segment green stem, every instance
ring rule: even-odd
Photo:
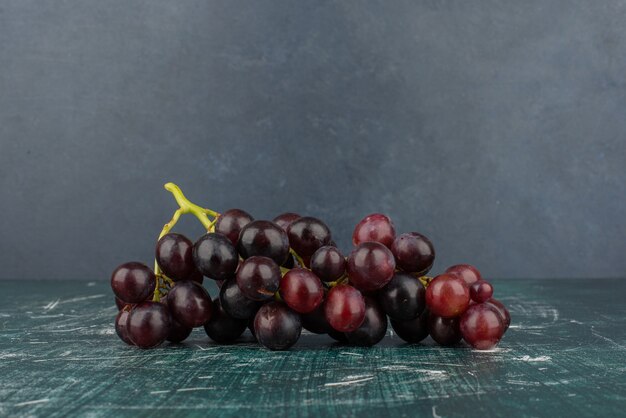
[[[169,182],[163,186],[168,191],[172,193],[179,207],[174,213],[171,220],[165,224],[160,233],[158,239],[160,240],[164,235],[168,234],[178,221],[183,214],[191,213],[197,218],[208,232],[213,232],[216,221],[220,214],[213,210],[201,207],[193,203],[186,198],[179,186],[173,183]],[[162,283],[166,290],[169,285],[170,289],[175,283],[163,274],[155,258],[154,267],[154,272],[156,276],[156,283],[154,291],[154,296],[153,300],[159,302],[162,293],[160,290]],[[213,217],[213,220],[209,219],[209,216]]]
[[[192,214],[200,221],[207,231],[211,228],[212,223],[207,215],[217,218],[220,214],[218,212],[198,206],[187,199],[182,192],[182,190],[175,184],[170,182],[164,185],[165,189],[172,193],[181,209],[183,214],[188,213]]]
[[[291,248],[289,250],[298,263],[302,268],[306,268],[305,264],[302,258]]]

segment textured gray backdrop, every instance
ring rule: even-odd
[[[431,237],[439,253],[435,272],[455,262],[473,262],[489,277],[625,277],[626,269],[626,1],[343,1],[53,1],[1,0],[0,15],[0,278],[60,278],[105,279],[119,262],[136,259],[150,262],[155,236],[176,206],[161,185],[169,180],[179,183],[188,196],[217,210],[240,206],[265,219],[287,209],[320,217],[330,224],[341,247],[348,249],[353,225],[368,212],[383,211],[392,216],[399,231],[419,230]],[[180,229],[195,237],[202,232],[192,220],[185,220]]]

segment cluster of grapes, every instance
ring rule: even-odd
[[[164,228],[156,246],[155,271],[142,263],[132,262],[122,264],[112,274],[111,283],[119,310],[115,323],[116,332],[124,342],[144,348],[154,347],[165,341],[180,342],[189,336],[193,328],[203,326],[208,336],[218,343],[234,342],[248,327],[261,345],[273,350],[286,350],[297,342],[303,328],[318,334],[327,334],[338,341],[359,346],[374,346],[385,336],[389,320],[396,334],[405,341],[413,343],[421,341],[429,335],[440,345],[455,345],[463,339],[475,349],[490,349],[499,342],[510,323],[510,315],[502,303],[492,298],[493,288],[471,265],[455,265],[433,279],[425,276],[432,267],[435,257],[434,247],[428,238],[414,231],[396,236],[393,222],[384,214],[369,215],[357,224],[352,237],[354,248],[346,259],[334,243],[328,226],[317,218],[290,213],[281,214],[272,221],[256,220],[244,210],[232,209],[220,214],[190,203],[175,185],[168,183],[181,208]],[[183,235],[169,232],[181,213],[194,213],[209,231],[194,243]],[[202,285],[204,277],[216,280],[220,295],[213,299]],[[211,222],[206,213],[215,214]]]

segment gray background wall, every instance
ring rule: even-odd
[[[473,262],[489,277],[626,277],[626,1],[383,1],[377,2],[301,1],[53,1],[2,0],[0,12],[0,277],[105,279],[119,262],[136,259],[150,262],[155,236],[176,207],[161,185],[169,180],[179,183],[190,198],[219,210],[240,206],[265,219],[287,209],[321,217],[331,226],[341,247],[348,249],[353,225],[365,214],[379,210],[390,214],[400,231],[419,230],[431,237],[439,253],[435,272],[455,262]],[[190,219],[180,229],[196,238],[202,230]]]

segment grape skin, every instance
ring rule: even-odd
[[[474,348],[481,350],[486,350],[495,347],[504,333],[505,329],[504,323],[501,315],[493,305],[488,303],[471,305],[463,315],[460,320],[460,329],[464,340]]]
[[[412,232],[403,234],[395,238],[391,246],[391,250],[396,260],[397,266],[405,272],[412,272],[416,273],[420,276],[427,274],[434,262],[435,258],[435,251],[432,242],[425,236],[416,232]]]
[[[308,313],[314,310],[321,304],[324,294],[323,286],[319,278],[315,274],[308,270],[303,268],[294,268],[286,273],[280,280],[279,293],[282,299],[290,308],[299,313]]]
[[[273,222],[262,220],[256,220],[246,225],[241,231],[237,247],[239,254],[245,259],[254,256],[260,256],[267,257],[275,261],[279,265],[283,264],[287,259],[289,252],[289,241],[287,235],[283,229]]]
[[[258,301],[264,301],[272,298],[279,287],[281,276],[280,267],[271,259],[266,257],[256,256],[252,256],[243,262],[237,272],[236,281],[241,291],[247,298]]]
[[[470,295],[469,289],[463,280],[457,276],[448,274],[443,274],[434,278],[426,290],[426,302],[428,307],[433,314],[446,318],[449,318],[461,315],[469,307]]]
[[[286,350],[295,344],[300,336],[302,327],[299,315],[290,309],[284,304],[275,301],[266,304],[261,307],[255,316],[254,327],[256,337],[261,344],[271,350]]]
[[[393,277],[396,265],[393,255],[389,249],[382,244],[377,242],[364,242],[354,249],[348,258],[348,265],[347,269],[351,284],[360,290],[368,292],[380,289],[388,283]]]
[[[319,219],[312,217],[302,217],[292,222],[288,229],[288,237],[290,245],[299,256],[309,258],[321,247],[330,243],[331,235],[329,228]]]
[[[333,329],[340,332],[350,332],[355,330],[363,323],[365,316],[365,302],[361,293],[354,287],[344,284],[332,288],[328,293],[326,302],[324,306],[326,319]]]
[[[239,262],[239,258],[235,248],[227,237],[218,233],[207,233],[198,239],[194,245],[193,250],[193,257],[196,267],[202,275],[209,277],[214,280],[227,280],[234,277]]]
[[[386,333],[387,327],[387,317],[377,301],[371,297],[365,297],[365,315],[362,324],[355,330],[345,334],[349,344],[359,346],[369,347],[375,345],[383,339]]]
[[[215,232],[220,233],[227,237],[231,242],[236,247],[241,229],[254,220],[254,218],[247,212],[243,210],[234,208],[235,209],[230,209],[221,214],[217,219],[215,226]]]
[[[200,326],[209,320],[212,312],[211,300],[209,294],[202,286],[195,282],[191,281],[180,281],[169,292],[167,298],[167,304],[173,317],[185,327],[192,328]]]
[[[426,306],[426,302],[425,297],[426,291],[422,283],[415,277],[407,273],[397,272],[392,278],[390,282],[386,285],[378,292],[381,305],[389,317],[399,321],[404,321],[416,318],[423,312]]]
[[[156,283],[156,278],[153,272],[149,267],[142,263],[136,262],[128,262],[117,267],[112,274],[111,279],[111,286],[116,297],[126,303],[137,303],[145,301],[154,290]]]
[[[226,344],[237,340],[244,332],[248,324],[248,321],[244,319],[237,319],[230,316],[222,307],[219,298],[212,300],[214,309],[210,320],[204,324],[205,333],[214,341],[221,344]]]
[[[195,271],[195,267],[193,259],[193,245],[191,241],[183,235],[175,233],[168,233],[159,239],[156,246],[155,253],[155,257],[159,266],[165,275],[174,281],[185,280]]]
[[[427,308],[421,315],[414,319],[406,321],[399,321],[392,319],[390,321],[392,328],[399,337],[408,343],[418,343],[424,340],[429,334],[428,325],[429,312]]]
[[[392,244],[395,238],[395,228],[390,218],[384,214],[376,213],[367,216],[358,223],[355,228],[352,237],[353,245],[357,246],[362,243],[367,242],[379,242],[389,248]]]
[[[454,345],[460,342],[462,338],[462,335],[460,329],[460,320],[458,317],[454,318],[442,318],[442,317],[430,314],[428,321],[428,330],[432,339],[440,345],[445,346],[449,346]]]
[[[336,281],[344,275],[346,270],[346,260],[340,250],[333,246],[322,246],[311,256],[310,263],[311,270],[324,282],[329,282]]]
[[[128,315],[126,327],[128,331],[128,336],[132,343],[141,348],[151,348],[160,345],[167,337],[170,331],[171,319],[169,311],[165,305],[157,302],[144,302],[135,305]]]
[[[251,299],[245,296],[238,285],[235,279],[227,280],[221,287],[219,296],[221,308],[230,316],[236,319],[246,320],[254,317],[262,303]]]

